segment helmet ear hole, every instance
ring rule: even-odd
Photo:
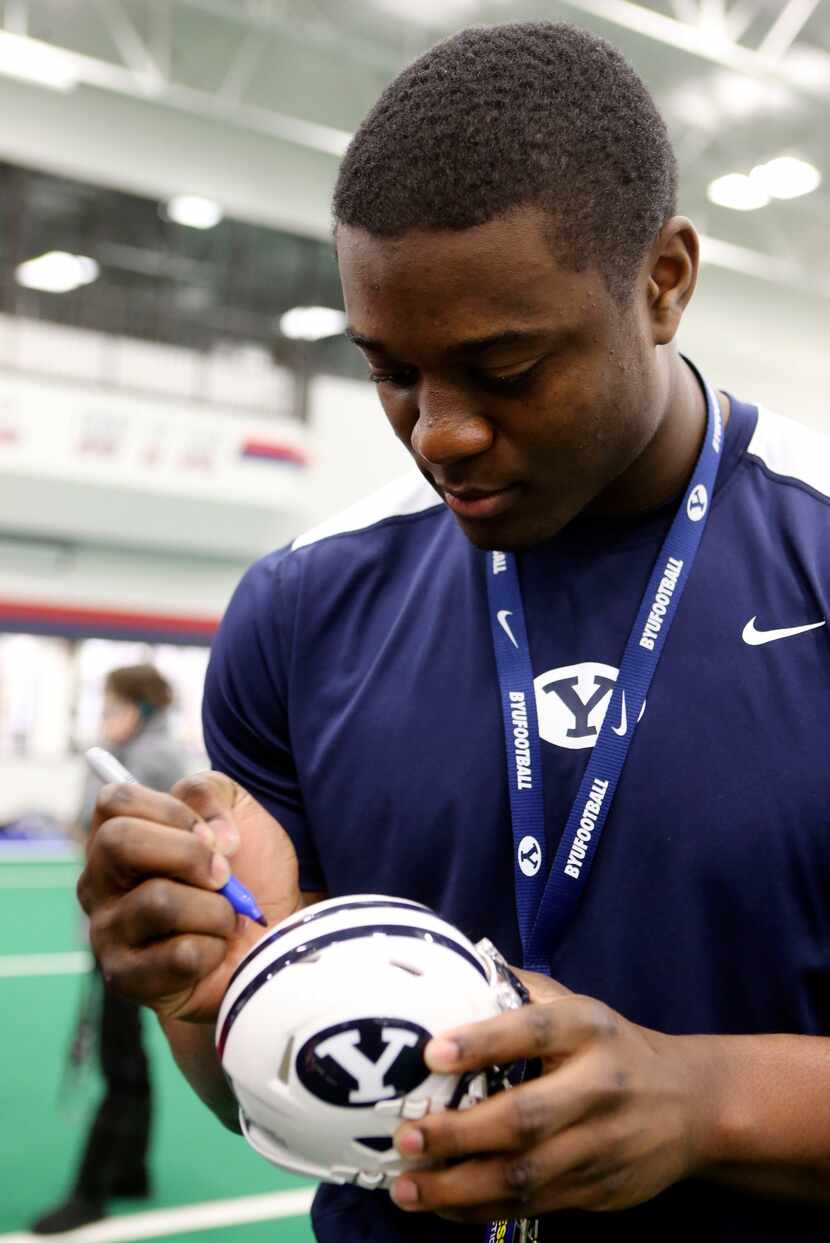
[[[422,969],[411,963],[406,963],[399,960],[389,959],[389,965],[396,968],[397,968],[414,976],[423,976],[424,973]]]
[[[286,1085],[290,1083],[291,1064],[294,1045],[294,1034],[289,1036],[280,1065],[277,1076],[280,1081]]]
[[[393,1140],[391,1136],[375,1136],[371,1137],[357,1137],[354,1142],[360,1144],[376,1152],[386,1152],[393,1148]]]

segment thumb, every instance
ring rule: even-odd
[[[207,844],[224,855],[230,856],[239,848],[240,835],[233,808],[245,797],[244,791],[227,775],[213,771],[206,771],[183,778],[172,787],[170,793],[197,813],[212,835],[212,841],[208,840]]]

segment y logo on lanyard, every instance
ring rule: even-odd
[[[587,879],[648,690],[698,550],[715,485],[722,444],[722,422],[715,395],[698,376],[706,398],[707,430],[691,479],[655,563],[631,629],[619,670],[590,663],[554,670],[534,678],[530,659],[517,556],[495,551],[487,557],[487,585],[493,643],[501,694],[513,837],[516,906],[526,968],[549,972],[552,953],[573,915]],[[552,866],[545,859],[547,841],[539,736],[562,747],[594,748],[563,830]]]
[[[523,875],[530,877],[535,876],[538,872],[541,865],[542,853],[540,845],[536,838],[531,835],[525,835],[521,840],[518,847],[518,863]]]
[[[708,504],[708,497],[706,487],[701,484],[693,489],[688,499],[686,512],[691,521],[698,522],[704,517]]]

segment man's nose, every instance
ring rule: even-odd
[[[432,386],[422,383],[418,396],[418,416],[411,437],[411,449],[427,464],[446,465],[458,460],[484,453],[493,442],[493,429],[488,420],[470,406],[469,399],[456,388]]]

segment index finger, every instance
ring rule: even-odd
[[[431,1069],[438,1072],[454,1072],[483,1069],[527,1058],[567,1056],[589,1041],[608,1034],[616,1027],[613,1012],[602,1003],[587,997],[572,994],[554,997],[548,1002],[528,1005],[487,1020],[441,1033],[427,1044],[424,1051],[424,1060]]]
[[[233,814],[234,807],[246,793],[228,776],[213,770],[207,770],[181,779],[172,788],[171,793],[195,812],[211,828],[217,848],[225,855],[233,855],[240,843],[240,833]]]
[[[136,818],[187,831],[191,831],[202,818],[181,799],[136,783],[111,783],[103,786],[98,794],[91,822],[90,833],[91,838],[105,821],[121,817]]]

